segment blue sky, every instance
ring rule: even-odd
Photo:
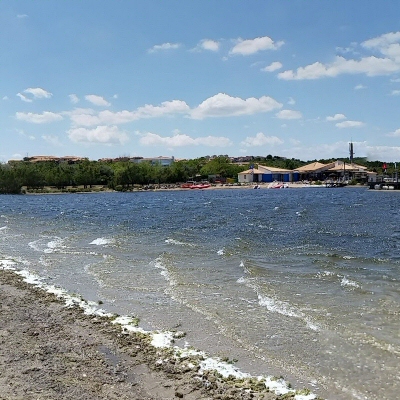
[[[348,156],[348,142],[353,141],[356,156],[385,161],[400,161],[400,2],[396,0],[345,1],[195,0],[73,0],[63,1],[1,0],[0,5],[0,162],[34,155],[81,156],[93,159],[126,156],[193,158],[217,154],[236,156],[269,154],[305,160]]]

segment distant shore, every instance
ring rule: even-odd
[[[131,187],[128,187],[123,190],[115,190],[99,185],[93,185],[92,187],[74,186],[68,186],[62,189],[47,186],[42,189],[31,189],[23,188],[22,193],[27,195],[46,194],[58,194],[91,193],[102,193],[106,192],[110,193],[125,192],[145,192],[168,191],[205,191],[231,189],[255,189],[255,185],[259,189],[269,189],[269,183],[259,182],[261,183],[223,184],[211,184],[209,188],[197,189],[183,188],[178,184],[142,185],[135,185]],[[319,185],[313,184],[307,184],[300,182],[294,183],[285,183],[285,189],[316,188],[325,188],[324,184]],[[367,186],[357,185],[356,186],[348,185],[345,187],[363,187],[367,188]]]

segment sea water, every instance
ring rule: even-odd
[[[38,275],[45,282],[78,294],[91,301],[100,302],[105,311],[138,317],[142,328],[186,331],[186,344],[215,356],[234,360],[240,369],[253,375],[283,375],[298,387],[309,387],[315,394],[332,399],[396,399],[400,390],[399,372],[400,350],[400,227],[400,192],[380,192],[359,188],[301,189],[269,190],[230,189],[218,190],[27,196],[0,196],[0,258],[14,260],[17,267]]]

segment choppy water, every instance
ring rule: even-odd
[[[280,190],[232,190],[32,196],[0,196],[0,257],[16,260],[20,266],[40,275],[48,282],[82,295],[89,300],[101,300],[107,311],[138,316],[143,327],[153,329],[171,329],[175,327],[186,331],[189,344],[215,355],[239,360],[237,365],[248,373],[285,375],[295,384],[310,387],[315,393],[333,399],[396,399],[400,390],[399,373],[400,349],[400,211],[400,192],[376,192],[365,189],[303,189]]]

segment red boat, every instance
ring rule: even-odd
[[[187,181],[187,182],[182,184],[181,187],[182,188],[190,188],[197,183],[194,181]]]
[[[189,181],[181,185],[181,188],[190,189],[203,189],[207,188],[211,186],[212,185],[207,182],[201,182]]]
[[[195,184],[191,186],[190,185],[190,189],[204,189],[210,187],[211,185],[207,183],[201,183],[199,184]]]

